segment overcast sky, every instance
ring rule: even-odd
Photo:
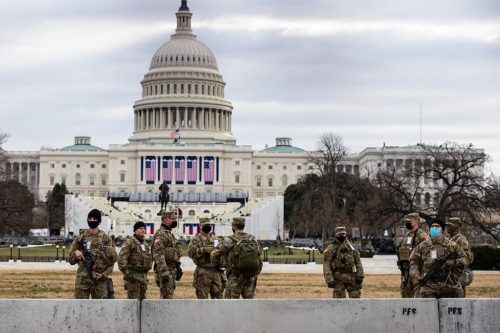
[[[188,0],[193,15],[193,31],[214,53],[226,84],[226,98],[233,103],[233,132],[239,144],[250,144],[256,149],[263,149],[265,144],[274,145],[276,136],[293,137],[293,145],[310,150],[314,149],[320,133],[333,132],[341,136],[352,153],[368,147],[379,147],[383,144],[401,146],[418,143],[420,139],[420,103],[422,107],[422,138],[425,143],[457,142],[483,148],[493,161],[486,170],[500,176],[500,0],[430,0],[408,1],[384,0]],[[2,0],[0,7],[0,131],[10,134],[6,150],[37,150],[42,146],[59,148],[72,144],[75,135],[90,135],[93,144],[105,148],[110,144],[126,143],[133,130],[133,103],[141,97],[140,83],[156,50],[169,39],[175,28],[175,13],[180,5],[181,0],[14,0]]]

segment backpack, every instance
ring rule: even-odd
[[[234,236],[229,236],[230,239],[236,243],[233,247],[234,259],[233,265],[236,270],[248,273],[252,272],[255,273],[260,269],[260,247],[258,243],[255,238],[251,236],[240,239]]]

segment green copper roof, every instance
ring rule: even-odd
[[[270,153],[302,153],[306,151],[302,149],[297,147],[286,145],[278,145],[280,146],[275,146],[267,148],[261,151],[261,152]]]
[[[75,144],[77,145],[73,145],[65,147],[60,150],[64,151],[102,151],[103,149],[99,147],[91,145],[81,144]]]

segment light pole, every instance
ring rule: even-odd
[[[18,257],[17,261],[20,262],[21,262],[21,257],[20,253],[21,249],[21,245],[18,245]]]
[[[56,245],[56,261],[60,260],[59,259],[59,245]]]
[[[10,261],[13,261],[13,244],[10,244]]]
[[[62,256],[62,260],[65,261],[65,246],[62,246],[62,254],[63,252]]]

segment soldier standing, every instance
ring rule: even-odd
[[[210,297],[213,299],[217,299],[222,298],[221,275],[212,264],[210,256],[214,249],[214,242],[210,235],[211,230],[210,219],[208,218],[200,218],[201,232],[193,238],[189,244],[188,251],[188,255],[196,265],[196,267],[193,278],[193,286],[196,291],[197,299],[206,299]]]
[[[111,284],[107,280],[112,273],[114,264],[117,258],[115,247],[111,238],[102,231],[98,227],[101,222],[101,211],[94,209],[88,213],[87,221],[89,228],[78,235],[73,242],[70,249],[69,258],[70,264],[74,265],[78,263],[75,285],[75,298],[80,299],[87,299],[90,297],[97,299],[108,298],[113,290],[108,290],[108,284]]]
[[[152,267],[152,258],[149,245],[145,241],[146,225],[143,221],[138,221],[133,225],[134,235],[126,241],[122,247],[118,257],[118,265],[120,270],[124,275],[124,285],[127,292],[128,299],[137,299],[142,300],[146,298],[147,284],[147,273]]]
[[[160,289],[160,297],[166,299],[172,299],[174,294],[175,287],[176,273],[180,268],[180,262],[179,262],[181,255],[179,246],[175,237],[171,232],[177,225],[175,212],[169,212],[162,216],[162,223],[160,229],[154,234],[152,245],[152,254],[154,262],[155,280]]]
[[[458,244],[464,251],[466,255],[467,261],[464,271],[459,278],[459,282],[462,287],[463,291],[463,297],[467,296],[466,295],[466,286],[470,285],[472,281],[473,277],[473,271],[468,267],[472,264],[474,257],[470,244],[465,236],[461,232],[461,222],[460,218],[452,217],[447,219],[446,227],[447,233],[451,236],[450,240]]]
[[[413,280],[413,284],[420,287],[419,297],[426,298],[454,298],[463,297],[462,287],[458,284],[458,279],[464,268],[467,263],[467,259],[465,253],[459,245],[444,236],[445,222],[437,219],[431,222],[430,234],[430,238],[417,246],[412,253],[410,257],[410,276]]]
[[[429,238],[428,234],[423,230],[419,228],[420,224],[420,217],[418,213],[410,213],[404,217],[406,229],[409,230],[398,245],[398,267],[401,272],[401,283],[400,287],[401,293],[401,297],[406,298],[413,298],[415,286],[409,276],[410,268],[410,263],[409,261],[411,253],[416,246]]]
[[[333,298],[346,298],[346,289],[350,298],[361,298],[362,283],[364,278],[364,273],[359,252],[351,243],[347,238],[346,227],[337,227],[335,230],[335,241],[328,246],[324,252],[324,259],[323,268],[325,281],[329,288],[333,288]]]
[[[253,236],[244,232],[245,222],[245,218],[237,217],[232,220],[232,228],[234,235],[227,237],[218,249],[223,256],[227,256],[228,264],[227,273],[228,285],[224,297],[229,298],[237,299],[241,297],[245,299],[249,299],[254,298],[257,280],[263,266],[262,251],[259,244]],[[218,253],[214,251],[214,257]]]

